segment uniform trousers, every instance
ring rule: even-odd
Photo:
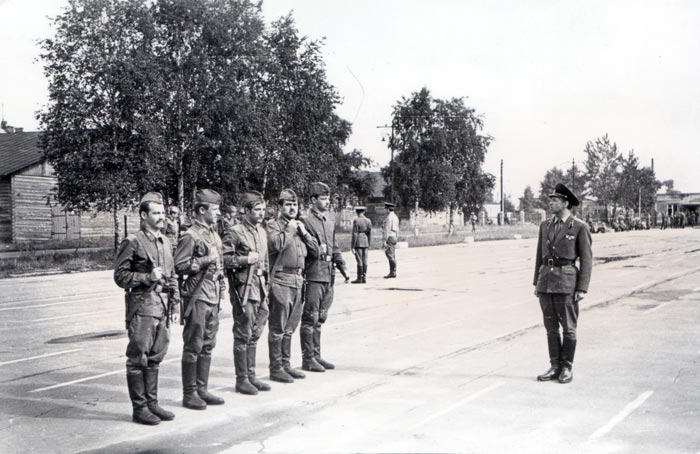
[[[256,347],[258,339],[260,338],[267,322],[269,314],[268,304],[267,301],[252,301],[249,299],[246,304],[245,313],[242,309],[240,303],[236,301],[233,306],[233,313],[234,323],[233,328],[234,350],[240,350],[245,351],[249,345],[251,347]]]
[[[290,348],[292,335],[299,325],[303,311],[302,289],[282,285],[272,282],[270,289],[270,300],[269,331],[268,335],[270,362],[270,370],[277,370],[290,368]]]
[[[387,240],[385,247],[385,254],[389,262],[390,268],[390,272],[395,273],[396,269],[396,258],[395,254],[396,242],[395,240]]]
[[[355,248],[356,254],[355,252],[355,257],[357,264],[358,271],[358,275],[366,276],[367,271],[368,259],[368,248],[360,247]]]
[[[128,330],[128,334],[129,342],[127,346],[126,353],[127,360],[126,362],[127,370],[141,369],[149,367],[157,367],[164,358],[167,352],[169,344],[169,329],[167,325],[165,316],[159,317],[144,315],[134,315],[129,323]]]
[[[308,360],[320,357],[320,345],[321,329],[327,318],[329,310],[333,302],[334,286],[329,282],[320,282],[310,281],[306,283],[305,299],[303,310],[301,329],[301,341],[302,355],[304,360]]]
[[[549,356],[551,365],[556,368],[563,367],[572,368],[576,346],[576,331],[579,308],[578,303],[574,301],[574,295],[568,294],[540,293],[539,297],[540,305],[543,315],[544,324],[547,334]]]
[[[211,304],[201,300],[196,300],[192,309],[185,321],[185,325],[183,331],[183,352],[182,361],[186,363],[196,363],[198,356],[210,356],[216,344],[216,337],[219,326],[219,308],[217,304]]]

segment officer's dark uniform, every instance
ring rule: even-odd
[[[223,405],[224,400],[208,392],[208,384],[212,352],[216,345],[216,337],[219,325],[219,307],[221,294],[225,287],[223,275],[223,257],[221,240],[215,229],[215,225],[210,225],[202,220],[195,218],[188,230],[182,234],[176,251],[175,266],[177,273],[188,278],[182,284],[184,316],[182,367],[183,395],[183,407],[200,410],[205,409],[207,405]],[[221,205],[221,196],[213,190],[204,189],[197,192],[195,196],[195,208],[198,204]]]
[[[302,353],[302,369],[321,373],[327,369],[334,369],[334,365],[321,357],[321,329],[327,318],[333,299],[335,273],[334,264],[340,269],[343,276],[347,275],[346,267],[336,238],[334,222],[327,218],[326,214],[312,207],[308,215],[301,218],[307,230],[316,240],[319,246],[319,253],[317,257],[307,256],[305,264],[306,289],[300,334]],[[310,197],[329,196],[331,191],[325,183],[311,183]]]
[[[230,295],[233,311],[234,362],[236,374],[236,391],[245,394],[257,394],[257,391],[269,391],[270,386],[256,378],[255,368],[257,341],[261,336],[268,319],[269,312],[267,298],[267,279],[269,271],[267,245],[267,235],[261,224],[253,224],[245,216],[239,223],[228,230],[223,240],[225,263],[229,280]],[[247,209],[251,209],[264,202],[262,194],[253,191],[242,194],[241,204]],[[249,264],[246,257],[252,252],[258,253],[259,259],[256,264]]]
[[[351,241],[351,249],[353,250],[357,264],[357,279],[352,283],[366,283],[366,278],[368,259],[368,252],[371,242],[371,238],[372,224],[371,220],[364,216],[366,208],[362,206],[355,207],[358,217],[353,222],[352,236]]]
[[[588,226],[582,221],[569,214],[568,218],[561,220],[556,215],[540,225],[534,277],[533,283],[536,287],[547,333],[549,355],[551,367],[546,373],[537,378],[542,381],[556,379],[563,383],[571,381],[572,376],[571,372],[576,346],[576,333],[578,314],[578,301],[574,301],[575,292],[587,292],[591,276],[592,264],[591,235]],[[565,198],[573,207],[579,204],[578,199],[564,184],[557,184],[554,193],[549,196]],[[560,325],[563,331],[563,343],[559,330]],[[574,265],[578,258],[579,268]]]
[[[291,367],[290,361],[292,336],[300,322],[303,306],[303,273],[306,256],[318,257],[318,243],[307,231],[303,235],[299,229],[290,224],[289,220],[281,215],[277,219],[268,223],[267,230],[271,277],[270,282],[270,303],[269,334],[270,376],[272,380],[289,383],[305,377],[303,373]],[[298,201],[295,192],[288,189],[281,192],[279,199],[281,205],[286,201]]]
[[[157,236],[143,229],[135,234],[130,235],[120,244],[115,264],[114,279],[118,286],[126,290],[126,317],[129,341],[126,352],[127,381],[133,409],[133,421],[151,425],[159,424],[160,420],[170,420],[174,418],[174,414],[159,407],[157,398],[159,365],[165,356],[169,345],[169,332],[167,308],[169,297],[176,306],[179,300],[176,275],[173,264],[172,248],[169,240],[158,232]],[[148,193],[142,198],[141,203],[147,202],[163,204],[162,195],[154,193]],[[157,266],[162,269],[162,278],[157,281],[152,280],[151,273]]]

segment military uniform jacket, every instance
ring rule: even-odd
[[[394,242],[398,241],[399,227],[399,220],[397,215],[393,212],[389,212],[384,222],[383,235],[383,239],[386,240],[391,238]]]
[[[266,280],[269,271],[268,256],[268,243],[266,231],[261,224],[254,225],[244,218],[241,222],[227,231],[223,241],[224,257],[224,265],[229,272],[228,274],[231,291],[236,291],[238,296],[242,298],[249,271],[253,273],[250,283],[250,287],[247,300],[254,301],[263,301],[267,295]],[[257,252],[259,256],[259,261],[252,265],[248,265],[246,258],[250,252]]]
[[[360,248],[370,248],[371,236],[372,224],[371,220],[363,216],[354,219],[353,224],[351,244],[351,249]]]
[[[143,230],[130,235],[122,241],[119,247],[115,264],[114,279],[118,286],[125,289],[129,294],[129,305],[138,305],[138,310],[127,306],[127,312],[134,310],[133,314],[152,316],[160,318],[164,315],[167,303],[168,291],[173,292],[175,300],[179,300],[177,278],[174,267],[171,244],[167,237],[161,235],[155,236],[151,233]],[[150,279],[150,273],[157,267],[161,267],[163,276],[161,282],[155,282]]]
[[[312,235],[308,233],[302,238],[296,228],[290,227],[289,222],[285,217],[280,218],[267,224],[267,231],[269,258],[271,266],[272,283],[294,288],[301,288],[303,281],[302,274],[293,274],[292,270],[304,270],[306,256],[317,257],[319,252],[318,243]]]
[[[191,227],[183,233],[179,240],[175,256],[175,268],[177,273],[189,277],[183,284],[183,292],[187,293],[190,299],[195,298],[210,304],[219,304],[219,277],[223,272],[223,257],[221,240],[215,229],[198,220],[194,220]],[[201,279],[204,279],[196,296],[192,294],[196,289]],[[212,256],[214,261],[209,261]]]
[[[589,228],[584,222],[571,215],[565,220],[561,222],[556,216],[540,224],[533,284],[538,292],[547,293],[572,294],[577,291],[587,292],[591,276],[592,266],[592,251],[591,246],[592,240]],[[560,222],[561,226],[556,234],[556,222]],[[575,259],[579,259],[579,269],[574,264]]]
[[[307,281],[330,283],[335,273],[334,264],[340,268],[344,268],[345,264],[335,233],[335,224],[322,213],[312,208],[307,216],[302,217],[301,220],[310,234],[316,239],[319,247],[319,252],[317,256],[307,256],[305,263],[305,275]]]

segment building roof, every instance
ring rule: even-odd
[[[6,176],[14,173],[29,166],[42,162],[42,151],[38,141],[40,132],[15,132],[0,135],[0,176]]]

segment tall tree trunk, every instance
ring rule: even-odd
[[[117,203],[114,203],[113,208],[113,212],[114,234],[114,248],[115,252],[117,251],[119,244],[119,227],[118,210],[116,204]]]

